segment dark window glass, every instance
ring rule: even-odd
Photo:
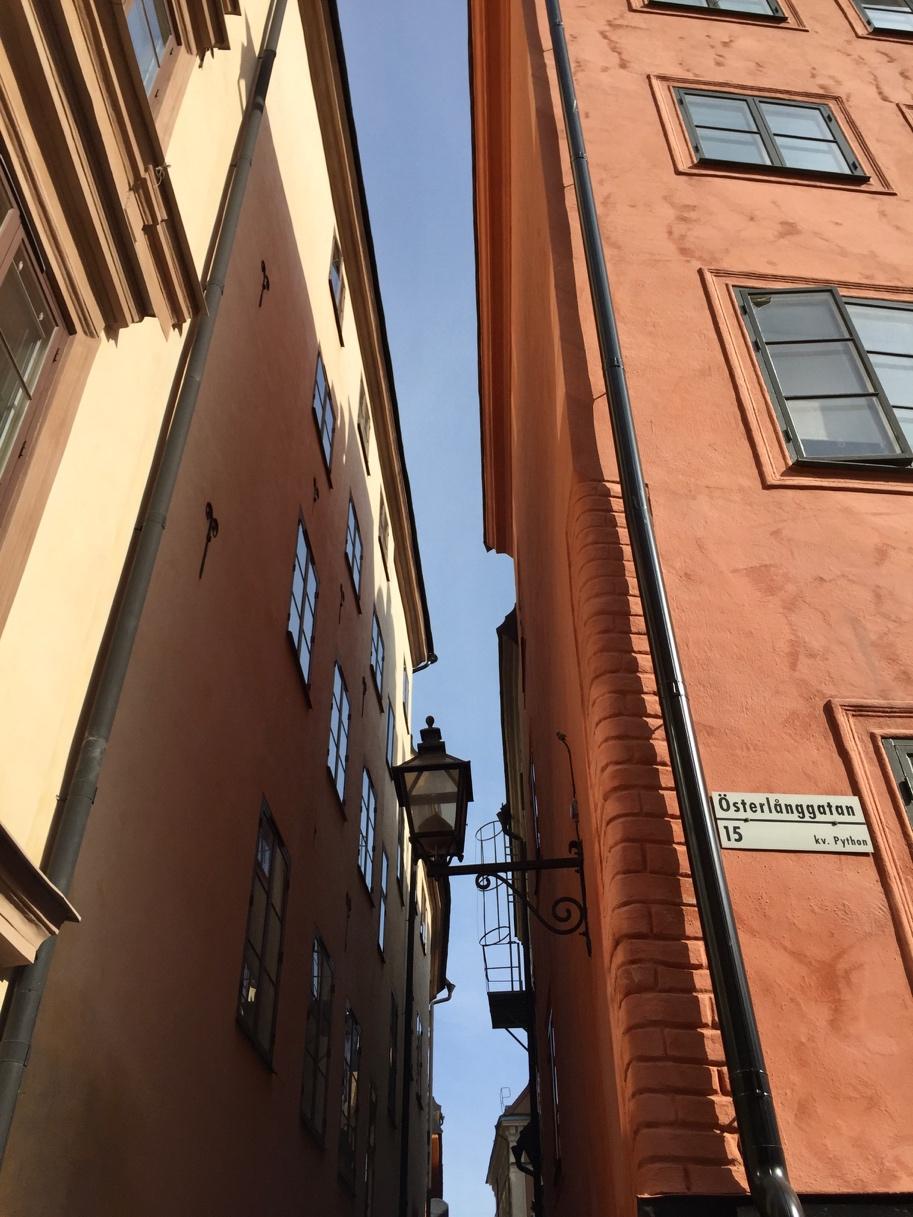
[[[426,912],[426,896],[423,889],[421,896],[419,912],[419,919],[418,932],[420,942],[423,952],[427,952],[427,935]]]
[[[335,429],[335,412],[324,363],[321,357],[318,353],[313,396],[313,412],[318,431],[323,457],[328,470],[331,464]]]
[[[783,20],[784,14],[776,0],[649,0],[650,6],[663,7],[667,5],[689,9],[703,9],[713,11],[732,11]]]
[[[303,524],[298,524],[288,628],[296,649],[300,669],[305,681],[309,682],[312,648],[315,628],[318,582],[313,554]]]
[[[913,738],[896,738],[883,740],[887,752],[890,765],[901,795],[910,824],[913,826]]]
[[[349,1186],[354,1188],[355,1174],[360,1062],[360,1028],[351,1007],[347,1006],[345,1016],[343,1052],[342,1093],[340,1119],[338,1166],[340,1176]]]
[[[359,844],[358,851],[358,866],[369,892],[372,889],[376,822],[376,793],[368,771],[364,768],[360,812]]]
[[[363,547],[359,524],[353,503],[350,498],[348,513],[345,549],[346,557],[356,593],[360,595],[363,555]]]
[[[401,896],[403,892],[404,874],[405,830],[404,812],[399,808],[398,817],[397,840],[396,867],[396,877]]]
[[[16,240],[23,233],[18,215],[6,201],[5,192],[0,211],[7,212],[1,218],[4,231],[13,241],[10,253],[5,258],[0,250],[0,475],[13,460],[15,451],[21,448],[27,414],[34,409],[40,375],[47,365],[49,354],[58,331],[58,322],[51,309],[38,275],[31,262],[24,240]]]
[[[677,95],[698,160],[774,167],[801,172],[865,178],[864,173],[842,133],[829,106],[823,103],[800,103],[760,97],[677,89]]]
[[[282,945],[288,883],[288,857],[265,801],[261,810],[249,907],[239,998],[238,1021],[265,1060],[271,1060],[275,1029],[277,998],[282,955]]]
[[[345,284],[343,276],[343,262],[341,250],[338,239],[334,236],[331,254],[331,261],[329,275],[329,282],[338,324],[341,328],[343,319],[345,300]]]
[[[421,1015],[417,1013],[416,1018],[415,1074],[416,1094],[420,1103],[424,1103],[425,1053],[425,1041],[424,1028]]]
[[[380,894],[378,936],[378,945],[383,954],[385,946],[385,938],[389,863],[386,849],[382,850],[380,876]]]
[[[817,460],[910,463],[913,456],[913,305],[897,305],[883,301],[844,300],[836,290],[830,288],[807,291],[766,292],[742,290],[741,300],[788,442],[797,457]]]
[[[387,708],[386,735],[386,757],[387,765],[392,768],[395,762],[395,742],[396,738],[395,719],[395,714],[391,700],[388,697]]]
[[[377,693],[382,694],[385,656],[385,649],[383,637],[376,609],[373,614],[371,644],[370,665],[373,679]]]
[[[146,94],[152,93],[156,78],[165,58],[167,46],[172,36],[172,27],[164,0],[132,0],[127,11],[127,24]]]
[[[389,530],[389,520],[384,500],[381,498],[379,510],[378,543],[385,569],[386,571],[388,560]]]
[[[387,1097],[388,1113],[392,1122],[396,1124],[398,1096],[397,1092],[399,1039],[398,1016],[398,1009],[395,996],[391,991],[390,1000],[390,1013],[388,1063],[388,1090]]]
[[[548,1064],[550,1076],[553,1123],[553,1141],[555,1162],[556,1166],[560,1163],[561,1155],[558,1074],[555,1027],[553,1012],[550,1008],[547,1014],[546,1032]]]
[[[887,32],[913,35],[913,0],[879,0],[875,3],[866,3],[862,0],[857,0],[857,6],[869,26],[874,30]]]
[[[402,698],[404,715],[404,719],[408,729],[409,718],[410,686],[408,668],[404,662],[402,677]]]
[[[372,424],[370,409],[363,381],[360,387],[357,423],[358,431],[364,454],[366,465],[370,463],[370,444]]]
[[[529,789],[532,818],[535,854],[537,858],[541,856],[541,830],[537,794],[535,765],[531,759],[529,767]]]
[[[306,1124],[322,1141],[325,1131],[327,1086],[329,1065],[333,988],[332,962],[324,944],[319,936],[314,938],[311,961],[311,976],[305,1038],[305,1055],[301,1099],[301,1113]]]
[[[348,754],[348,740],[351,714],[349,696],[341,668],[337,663],[334,670],[333,697],[331,708],[330,733],[328,755],[328,767],[340,800],[344,800],[345,779]]]

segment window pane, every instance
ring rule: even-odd
[[[263,977],[257,995],[256,1008],[257,1030],[257,1042],[264,1052],[270,1054],[272,1046],[272,1030],[273,1012],[275,1001],[275,986],[268,978]]]
[[[54,326],[36,279],[20,246],[0,287],[0,330],[19,371],[30,390],[34,389]]]
[[[852,344],[848,341],[812,344],[796,343],[788,345],[770,344],[767,349],[774,366],[782,391],[786,397],[798,396],[805,397],[824,395],[847,395],[871,392],[872,387]]]
[[[144,0],[146,12],[159,65],[162,60],[168,38],[171,32],[171,23],[163,0]]]
[[[707,0],[659,0],[663,3],[680,4],[689,7],[708,7]]]
[[[248,935],[249,942],[258,955],[262,949],[266,908],[266,891],[261,881],[255,877],[253,887]]]
[[[849,173],[849,166],[839,146],[833,142],[801,139],[793,137],[776,136],[776,143],[787,167],[811,170],[822,172]]]
[[[908,445],[913,449],[913,409],[898,408],[895,412],[898,421],[907,441]]]
[[[877,399],[856,397],[834,400],[797,400],[789,402],[789,411],[799,438],[807,455],[835,458],[868,455],[896,455],[899,450],[898,444],[883,418]]]
[[[751,295],[751,302],[764,339],[768,342],[774,342],[779,340],[841,338],[848,336],[846,328],[831,292],[814,292],[810,293],[782,293],[771,295]]]
[[[871,356],[871,360],[886,395],[893,405],[913,407],[913,357],[875,354]]]
[[[867,7],[866,12],[874,27],[878,29],[888,29],[904,31],[913,31],[913,11],[906,9],[898,10]]]
[[[277,915],[271,911],[268,916],[266,939],[263,962],[269,975],[275,979],[278,975],[278,967],[281,936],[281,923]]]
[[[729,98],[690,94],[686,94],[687,107],[693,122],[698,126],[716,127],[748,132],[755,132],[757,128],[747,101],[735,97]]]
[[[699,134],[702,156],[706,159],[755,164],[771,164],[770,159],[760,137],[746,132],[719,131],[701,128]]]
[[[778,135],[789,135],[812,139],[833,140],[832,133],[822,113],[817,107],[790,105],[761,101],[760,108],[772,132]]]
[[[4,348],[0,345],[0,473],[14,448],[17,434],[30,400],[25,392],[9,358]]]
[[[767,15],[772,15],[773,11],[767,0],[721,0],[719,8],[728,10],[752,12]]]
[[[285,857],[278,848],[275,853],[270,888],[270,899],[275,908],[281,915],[285,891],[286,871]]]
[[[849,304],[848,310],[853,321],[867,350],[913,355],[913,310],[854,304]]]
[[[158,60],[153,39],[144,10],[142,0],[135,0],[127,14],[128,28],[145,90],[149,94],[158,70]]]

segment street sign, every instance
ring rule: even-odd
[[[721,846],[725,849],[762,850],[870,854],[873,848],[859,799],[849,795],[819,795],[727,792],[711,794]]]

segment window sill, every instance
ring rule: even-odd
[[[660,0],[628,0],[628,7],[630,11],[664,15],[675,14],[686,18],[709,19],[717,21],[724,21],[756,27],[765,26],[804,32],[808,32],[806,26],[789,0],[778,0],[782,14],[747,13],[735,10],[711,9],[697,5],[693,7]]]
[[[714,176],[735,176],[741,178],[752,178],[804,185],[808,184],[853,187],[865,186],[871,182],[871,177],[864,173],[839,173],[733,161],[727,161],[701,157],[693,162],[691,167],[698,171],[707,171]]]
[[[27,857],[10,834],[0,825],[0,969],[12,968],[32,963],[39,948],[46,939],[57,934],[65,921],[80,921],[80,916],[63,895]]]

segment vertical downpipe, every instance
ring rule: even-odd
[[[237,155],[229,169],[229,183],[225,207],[217,237],[201,315],[191,333],[186,369],[159,462],[151,477],[151,485],[135,551],[107,651],[102,661],[95,694],[69,786],[61,797],[54,823],[54,836],[45,874],[66,895],[70,889],[157,557],[199,394],[224,290],[260,128],[287,0],[272,0],[250,99],[242,119],[237,142]],[[7,1148],[16,1105],[56,941],[51,938],[42,945],[33,964],[24,967],[13,982],[0,1041],[0,1162]]]
[[[625,516],[629,532],[682,821],[706,947],[740,1137],[741,1151],[752,1198],[762,1217],[803,1217],[802,1205],[790,1183],[737,930],[687,696],[648,501],[607,272],[604,251],[559,0],[545,0],[548,15],[598,338]]]

